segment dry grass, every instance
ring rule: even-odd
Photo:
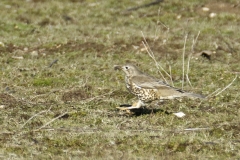
[[[22,1],[12,1],[2,0],[0,4],[0,11],[1,15],[0,26],[1,41],[0,48],[0,77],[1,81],[0,104],[0,158],[5,159],[116,159],[240,159],[239,90],[240,51],[239,38],[239,2],[235,0],[218,2],[214,1],[165,1],[157,5],[133,11],[125,10],[146,3],[146,1],[86,1],[64,0],[60,2],[40,0]],[[122,73],[113,71],[113,65],[127,62],[136,63],[143,71],[161,78],[160,71],[167,81],[179,88],[206,95],[216,95],[204,101],[184,99],[151,104],[148,109],[143,109],[132,115],[127,115],[115,109],[120,104],[130,104],[137,99],[127,92],[125,88]],[[209,59],[195,54],[205,50],[212,51]],[[169,113],[181,111],[187,115],[183,118],[178,118]],[[202,6],[211,7],[209,12],[202,11]],[[217,13],[217,17],[209,18],[211,12]],[[185,68],[184,83],[182,68]],[[153,52],[154,60],[148,54]],[[185,62],[183,67],[183,58]]]

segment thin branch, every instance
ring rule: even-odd
[[[164,73],[168,76],[169,76],[170,79],[171,77],[163,68],[162,66],[161,68],[161,64],[160,66],[158,62],[157,62],[153,52],[152,51],[146,40],[145,36],[144,36],[143,32],[141,32],[144,39],[144,41],[142,42],[146,49],[149,55],[154,61],[157,68],[160,72],[160,74],[164,80],[164,81],[168,83],[166,79],[164,77],[160,70],[160,68],[163,72],[164,70]]]
[[[200,34],[200,30],[197,35],[196,39],[193,39],[192,48],[192,54],[194,52],[194,48],[197,42],[198,38]]]
[[[50,121],[45,124],[39,128],[33,131],[37,131],[45,127],[56,120],[62,117],[63,116],[69,112],[64,112],[64,113],[54,118]]]
[[[164,77],[161,71],[156,63],[157,63],[154,56],[151,55],[151,53],[147,47],[145,43],[146,42],[142,42],[145,47],[146,48],[149,55],[154,61],[156,65],[157,69],[158,69],[161,76],[163,78],[166,83],[167,81]]]
[[[189,78],[188,74],[186,74],[186,79],[190,86],[193,87]]]
[[[48,110],[44,110],[34,115],[27,120],[21,127],[21,129],[31,120],[35,117],[43,113],[48,112],[51,110],[51,106]]]
[[[185,35],[184,44],[182,58],[183,63],[182,66],[182,90],[184,85],[185,69],[185,57],[186,43],[188,35],[188,34]]]
[[[154,38],[155,36],[154,41],[157,39],[158,25],[159,21],[160,23],[159,18],[160,12],[160,8],[159,6],[158,13],[158,18],[156,26],[155,33]]]
[[[158,13],[158,18],[156,28],[154,37],[154,41],[158,39],[157,32],[159,31],[158,26],[160,24],[165,28],[167,29],[167,37],[164,39],[163,44],[165,44],[168,40],[169,35],[168,35],[170,28],[169,30],[169,26],[168,28],[164,23],[161,22],[159,18],[160,16],[160,11],[161,11],[159,6]]]
[[[230,84],[229,84],[219,92],[214,96],[216,96],[223,92],[225,90],[230,87],[237,78],[239,76],[235,76],[235,77]]]
[[[211,128],[186,128],[188,129],[184,129],[184,131],[194,131],[205,130],[209,130]]]
[[[190,63],[191,58],[194,51],[194,48],[196,44],[198,38],[200,34],[200,30],[197,35],[196,39],[193,38],[192,47],[191,46],[192,50],[191,48],[192,51],[189,56],[188,59],[186,75],[186,79],[190,86],[193,87],[189,78]]]
[[[219,88],[207,96],[205,97],[206,99],[210,97],[220,90],[220,88]]]
[[[166,37],[163,41],[163,45],[164,43],[165,45],[168,40],[169,36],[169,32],[170,28],[164,24],[164,23],[159,20],[160,14],[160,7],[158,11],[158,16],[157,25],[160,24],[165,28],[167,29],[167,33],[166,31],[167,35]],[[158,39],[157,38],[156,34],[157,30],[155,32],[155,39],[154,40]]]
[[[174,87],[174,84],[172,79],[172,75],[171,66],[169,66],[169,70],[171,82],[173,87]]]
[[[190,86],[193,87],[191,83],[188,75],[189,75],[190,65],[190,60],[192,56],[192,53],[191,53],[188,58],[187,70],[186,73],[187,71],[186,75],[186,79]]]

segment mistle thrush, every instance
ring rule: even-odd
[[[144,73],[137,69],[137,67],[131,64],[126,64],[128,65],[115,65],[114,68],[116,70],[122,70],[125,74],[125,81],[127,89],[133,94],[137,96],[139,100],[138,102],[130,107],[124,107],[118,108],[123,110],[136,109],[141,107],[145,105],[143,104],[149,102],[156,100],[160,100],[175,99],[173,98],[188,96],[186,97],[204,98],[204,96],[202,95],[186,92],[180,89],[175,88],[154,77],[148,75]]]

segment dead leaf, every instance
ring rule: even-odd
[[[195,56],[202,56],[210,60],[212,55],[215,53],[213,51],[205,50],[203,51],[202,51],[196,54]]]
[[[178,112],[176,113],[172,113],[175,115],[180,118],[185,117],[183,116],[187,115],[182,112]]]

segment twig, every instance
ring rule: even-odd
[[[187,71],[186,76],[187,81],[192,88],[192,84],[191,83],[188,75],[189,75],[190,66],[190,62],[192,55],[194,52],[194,48],[197,42],[197,40],[200,34],[200,30],[197,35],[196,39],[193,38],[192,47],[191,48],[192,52],[190,54],[188,58],[187,70],[186,73]]]
[[[56,59],[49,64],[49,68],[53,66],[53,64],[57,63],[58,61],[58,59]]]
[[[235,77],[230,84],[229,84],[219,92],[214,96],[217,96],[218,95],[231,86],[238,76],[235,76]]]
[[[170,79],[172,77],[162,68],[164,67],[160,67],[162,66],[157,63],[159,62],[157,62],[155,57],[149,45],[148,44],[144,35],[143,32],[141,32],[143,37],[144,41],[142,42],[146,49],[149,55],[154,61],[157,68],[160,72],[161,77],[163,78],[166,83],[168,83],[168,81],[166,80],[161,72],[161,70],[165,72],[164,73],[168,75]]]
[[[209,98],[210,97],[214,94],[220,90],[220,88],[219,88],[204,98]]]
[[[45,127],[56,120],[62,117],[63,116],[69,112],[64,112],[64,113],[54,118],[50,121],[45,124],[39,128],[33,131],[37,131]]]
[[[185,35],[184,44],[182,58],[183,63],[182,66],[182,90],[184,85],[184,81],[185,77],[184,79],[185,75],[185,57],[186,43],[188,35],[188,34]]]
[[[190,86],[193,87],[190,81],[188,74],[186,75],[186,79]]]
[[[158,39],[157,32],[158,31],[160,30],[157,28],[160,23],[164,28],[168,29],[167,30],[166,33],[166,37],[164,37],[163,42],[163,44],[166,44],[168,40],[169,36],[169,30],[171,29],[159,20],[160,14],[160,8],[159,6],[158,13],[158,17],[157,24],[154,37],[155,37],[154,40],[154,41]]]
[[[170,27],[168,27],[163,23],[159,20],[160,14],[160,8],[159,6],[158,13],[158,17],[157,24],[155,32],[154,41],[157,40],[158,36],[157,35],[158,30],[159,32],[158,25],[160,24],[165,28],[167,29],[167,36],[165,40],[164,38],[163,44],[165,44],[168,40],[169,35],[168,34],[170,29],[168,28]]]
[[[154,38],[155,36],[154,40],[154,42],[157,38],[158,24],[160,22],[159,19],[160,12],[160,8],[159,6],[158,13],[158,18],[155,31],[155,35]]]
[[[43,113],[48,112],[51,110],[51,106],[48,110],[44,110],[34,115],[27,120],[21,127],[21,129],[31,120],[35,117]]]
[[[173,87],[174,87],[174,84],[172,78],[171,66],[169,66],[169,70],[171,82]]]
[[[55,128],[49,127],[45,127],[41,129],[52,131],[57,131],[70,132],[85,133],[92,133],[101,132],[103,131],[96,129],[98,128],[89,129],[85,129],[78,127],[80,128]]]
[[[188,129],[184,129],[184,131],[192,131],[205,130],[209,130],[211,128],[186,128]]]
[[[200,30],[197,35],[196,39],[193,39],[192,48],[192,54],[194,52],[194,48],[197,42],[197,40],[200,34]]]
[[[155,64],[157,63],[155,59],[156,58],[152,56],[148,48],[145,43],[146,42],[142,42],[145,47],[146,48],[148,53],[150,57],[154,60]],[[162,78],[163,78],[166,83],[168,81],[166,80],[161,72],[161,71],[158,66],[159,65],[156,65]]]

